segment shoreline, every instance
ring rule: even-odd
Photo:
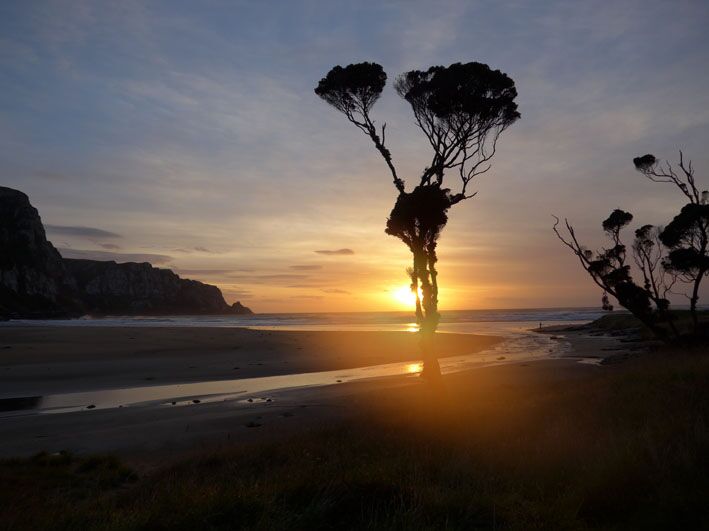
[[[188,396],[180,403],[153,401],[150,406],[101,408],[88,403],[79,410],[57,414],[25,414],[0,418],[4,435],[0,444],[0,456],[7,457],[65,450],[81,454],[107,452],[158,460],[207,444],[268,440],[286,433],[295,433],[349,417],[374,392],[386,395],[398,388],[421,385],[414,368],[412,374],[385,375],[366,372],[388,364],[419,361],[417,336],[409,332],[311,332],[253,330],[244,328],[148,327],[3,327],[0,333],[0,397],[33,397],[95,390],[117,390],[139,388],[155,391],[167,385]],[[447,333],[436,335],[436,348],[444,366],[452,364],[454,373],[443,378],[457,380],[476,374],[514,374],[521,369],[533,379],[546,379],[550,373],[589,374],[599,369],[579,363],[579,352],[558,351],[555,358],[547,351],[529,352],[530,347],[541,348],[533,333],[518,335],[532,344],[510,337]],[[193,385],[240,384],[281,378],[287,384],[259,394],[239,388],[238,392],[189,396]],[[334,381],[313,387],[288,388],[289,377],[302,377],[311,372],[323,377],[325,371],[339,371],[326,375]],[[364,379],[348,380],[349,372],[360,371]],[[542,344],[554,348],[552,341],[545,338]],[[598,340],[586,344],[601,345]]]
[[[581,357],[598,360],[598,364],[605,365],[622,362],[640,354],[647,353],[661,345],[658,341],[643,336],[637,327],[619,328],[607,328],[599,327],[594,321],[585,324],[563,325],[551,325],[529,330],[538,334],[546,335],[553,339],[566,341],[570,345],[570,349],[575,352]]]
[[[5,327],[0,330],[0,397],[39,395],[139,386],[253,378],[358,368],[420,359],[417,335],[406,332],[325,332],[252,330],[247,328],[147,327]],[[435,347],[441,358],[475,353],[491,348],[504,340],[499,336],[448,333],[437,335]]]
[[[151,392],[165,385],[175,387],[178,393],[190,393],[190,386],[217,382],[247,384],[260,379],[269,380],[325,371],[340,371],[344,374],[333,373],[331,385],[288,390],[287,385],[252,403],[240,403],[239,391],[227,400],[213,400],[208,394],[185,407],[164,407],[159,403],[146,407],[88,408],[88,403],[78,411],[55,414],[12,413],[12,400],[5,402],[5,416],[0,419],[0,456],[30,455],[42,451],[54,452],[68,450],[78,453],[113,452],[135,454],[184,450],[195,444],[218,440],[237,429],[239,440],[248,440],[252,431],[244,426],[250,423],[261,425],[261,410],[278,419],[279,429],[298,430],[340,418],[341,408],[323,405],[342,395],[358,396],[372,389],[408,384],[405,378],[387,377],[347,383],[346,372],[353,368],[419,360],[417,335],[406,332],[277,332],[241,328],[57,327],[5,327],[0,330],[0,398],[21,397],[41,400],[48,395],[72,394],[101,389],[108,397],[124,389],[143,388]],[[441,334],[436,337],[436,347],[442,359],[486,351],[503,342],[502,337],[465,334]],[[296,422],[289,422],[291,416],[297,416]],[[310,407],[306,415],[300,410]]]

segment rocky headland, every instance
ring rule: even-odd
[[[150,263],[129,263],[63,258],[47,238],[39,213],[31,204],[27,195],[11,188],[0,187],[0,318],[59,318],[86,315],[138,315],[251,314],[251,310],[237,302],[230,306],[226,301],[218,287],[194,280],[183,279],[169,269],[154,268]]]

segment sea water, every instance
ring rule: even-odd
[[[78,319],[54,320],[14,320],[0,322],[0,326],[63,326],[172,327],[243,327],[274,330],[377,331],[416,331],[416,326],[412,312],[346,312],[340,313],[278,313],[247,315],[201,316],[118,316],[96,317],[86,316]],[[526,330],[540,326],[582,323],[598,319],[603,313],[599,308],[544,308],[540,309],[508,309],[443,311],[439,331],[446,332],[488,334],[503,334]]]

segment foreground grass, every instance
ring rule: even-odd
[[[376,528],[466,529],[701,528],[709,517],[709,353],[697,352],[689,354],[664,353],[601,370],[588,378],[543,376],[527,376],[533,368],[525,367],[449,377],[445,392],[429,390],[424,385],[378,394],[363,406],[362,416],[313,433],[257,446],[228,448],[199,455],[139,477],[111,457],[38,456],[32,459],[7,461],[0,463],[0,527],[10,529],[271,529]]]

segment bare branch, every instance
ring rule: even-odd
[[[315,91],[318,96],[344,114],[349,121],[370,137],[377,149],[384,159],[392,175],[394,184],[399,192],[403,193],[405,189],[404,182],[398,177],[390,152],[384,145],[386,123],[382,127],[380,137],[374,124],[370,117],[370,111],[380,96],[386,82],[386,75],[379,64],[366,63],[352,64],[344,68],[337,66],[330,70],[325,78],[321,79]]]
[[[636,157],[633,161],[636,169],[651,181],[661,183],[670,183],[675,185],[689,200],[692,204],[701,204],[702,198],[702,194],[698,189],[695,182],[694,173],[694,169],[691,160],[685,165],[683,153],[680,149],[679,153],[680,154],[678,167],[682,170],[683,176],[678,175],[669,161],[662,163],[652,155],[648,154],[641,157]]]
[[[446,170],[457,168],[462,184],[461,191],[452,195],[456,202],[471,196],[466,195],[467,184],[476,176],[488,171],[487,164],[495,154],[497,140],[502,132],[519,118],[515,102],[516,92],[513,81],[504,74],[479,63],[457,64],[446,67],[433,67],[425,71],[413,71],[400,75],[395,84],[396,91],[411,104],[417,126],[425,135],[434,152],[431,163],[421,174],[420,186],[430,185],[435,176],[435,183],[442,187]]]

